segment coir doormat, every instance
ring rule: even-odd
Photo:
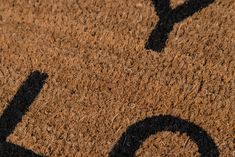
[[[56,0],[0,0],[0,141],[0,157],[92,157],[154,157],[184,157],[235,157],[235,28],[235,0]]]

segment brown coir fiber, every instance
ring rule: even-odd
[[[0,110],[2,115],[22,84],[33,71],[39,71],[48,75],[46,82],[38,95],[32,103],[25,114],[18,113],[22,118],[10,135],[5,140],[22,148],[30,150],[39,155],[54,157],[92,157],[109,156],[114,147],[128,127],[148,117],[163,115],[170,115],[194,124],[204,130],[211,138],[216,146],[221,157],[231,157],[235,155],[235,119],[235,78],[235,0],[216,0],[207,6],[188,17],[174,24],[160,53],[144,47],[151,33],[159,20],[153,4],[152,0],[48,0],[39,1],[35,0],[0,0]],[[136,156],[201,156],[197,143],[184,132],[161,131],[148,137],[141,145],[135,153]],[[13,153],[7,150],[0,144],[0,156]],[[186,1],[174,0],[171,5],[174,9],[177,5],[181,5]],[[1,124],[0,132],[4,129]]]

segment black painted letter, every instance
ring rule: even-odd
[[[196,12],[206,7],[214,1],[215,0],[186,0],[186,2],[182,5],[172,10],[170,6],[170,0],[152,0],[156,12],[159,17],[159,20],[157,24],[151,34],[145,46],[146,49],[151,49],[151,50],[160,52],[165,46],[168,36],[168,34],[172,31],[174,24],[179,22],[194,14]]]
[[[13,132],[17,124],[22,120],[22,116],[27,112],[29,107],[40,92],[48,76],[46,74],[35,71],[30,74],[27,79],[22,85],[17,92],[7,107],[4,111],[2,116],[0,118],[0,156],[7,157],[11,156],[28,157],[41,157],[41,155],[38,155],[31,151],[11,143],[6,142],[6,138]]]
[[[125,133],[123,133],[121,137],[113,148],[109,155],[111,156],[109,157],[134,157],[135,153],[146,139],[152,135],[156,134],[159,132],[168,131],[175,132],[186,133],[189,138],[194,142],[197,144],[199,153],[201,157],[218,157],[219,153],[218,149],[216,145],[212,139],[203,129],[196,125],[192,123],[182,119],[168,115],[163,115],[165,116],[156,116],[148,118],[147,118],[132,125],[128,127],[128,128]]]

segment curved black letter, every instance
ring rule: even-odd
[[[201,157],[217,157],[219,156],[219,152],[215,144],[210,136],[203,129],[196,125],[190,122],[168,115],[164,115],[166,116],[159,115],[161,116],[156,116],[148,118],[147,118],[132,125],[128,127],[128,128],[125,133],[123,133],[121,137],[113,148],[109,155],[111,156],[109,157],[132,157],[136,154],[135,153],[146,139],[150,136],[159,132],[166,131],[185,133],[186,133],[189,138],[194,142],[197,144],[199,152]]]

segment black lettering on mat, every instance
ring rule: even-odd
[[[174,24],[183,21],[183,20],[211,4],[214,0],[188,0],[183,4],[173,9],[170,6],[170,0],[152,0],[156,12],[159,18],[159,20],[149,37],[149,38],[145,46],[146,49],[148,49],[159,52],[162,51],[165,46],[166,42],[168,38],[168,34],[172,31]]]
[[[218,157],[219,153],[218,149],[212,138],[203,129],[191,122],[186,121],[179,118],[168,115],[161,115],[148,118],[138,122],[128,127],[109,154],[110,157],[133,157],[140,146],[148,137],[159,132],[166,131],[185,133],[191,140],[197,144],[199,152],[201,157]],[[47,74],[36,71],[30,74],[26,80],[19,89],[5,110],[0,118],[0,157],[44,157],[41,155],[37,154],[32,151],[27,149],[8,142],[6,142],[6,138],[13,132],[17,124],[22,121],[22,116],[27,112],[29,107],[35,99],[40,92],[47,78]]]
[[[126,131],[124,132],[111,151],[109,155],[111,157],[134,157],[136,152],[146,139],[152,135],[156,134],[160,132],[167,131],[175,132],[186,133],[189,138],[195,143],[197,144],[199,153],[201,157],[219,157],[219,152],[217,147],[213,140],[206,132],[206,131],[201,128],[193,123],[170,115],[162,115],[158,116],[154,116],[149,118],[147,118],[132,125],[128,127]]]
[[[21,86],[5,110],[0,118],[0,157],[41,157],[43,156],[37,154],[32,151],[16,145],[11,143],[6,142],[6,138],[12,133],[19,122],[21,122],[23,115],[27,112],[29,107],[35,99],[40,92],[48,76],[44,73],[40,73],[39,71],[35,71],[30,74],[26,80]]]

